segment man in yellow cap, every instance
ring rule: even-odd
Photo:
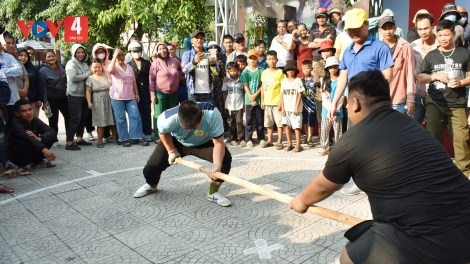
[[[409,29],[409,30],[406,36],[406,40],[410,43],[420,38],[420,36],[417,29],[417,23],[416,19],[418,15],[425,14],[431,14],[425,9],[420,9],[422,10],[418,10],[414,17],[412,21],[415,26]]]

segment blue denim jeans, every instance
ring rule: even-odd
[[[116,121],[116,125],[119,138],[120,142],[130,139],[141,139],[143,134],[142,127],[142,123],[141,118],[136,100],[119,100],[111,99],[111,103]],[[126,111],[129,118],[129,128],[128,125],[126,115]]]
[[[420,124],[421,124],[425,121],[424,120],[426,113],[426,109],[425,105],[426,101],[426,97],[423,97],[417,94],[415,94],[415,109],[413,114],[412,115],[413,118]]]
[[[198,102],[204,102],[209,103],[215,105],[215,102],[213,97],[211,93],[199,94],[190,94],[189,92],[188,97],[188,99],[191,100]]]
[[[407,114],[407,109],[405,108],[406,104],[404,103],[400,104],[392,104],[392,108],[395,110],[396,110],[401,113],[406,114]]]

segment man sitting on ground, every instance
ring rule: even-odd
[[[348,107],[349,117],[354,124],[332,148],[324,168],[290,204],[295,211],[303,213],[307,211],[308,207],[325,199],[338,190],[353,177],[355,184],[368,195],[374,220],[362,222],[344,235],[351,241],[340,254],[340,263],[469,263],[470,256],[470,182],[465,176],[453,163],[449,155],[439,142],[419,124],[411,118],[392,109],[389,86],[383,74],[377,70],[361,72],[352,78],[349,83]]]
[[[31,172],[27,167],[27,165],[32,163],[31,168],[43,168],[56,167],[52,162],[57,157],[50,149],[55,140],[56,135],[54,130],[43,122],[38,118],[34,117],[34,112],[31,103],[26,99],[21,99],[14,103],[15,115],[12,119],[10,129],[10,133],[8,133],[6,152],[8,160],[10,161],[18,166],[17,174],[25,176],[31,174]]]

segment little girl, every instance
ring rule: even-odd
[[[328,118],[328,110],[330,106],[335,95],[337,84],[337,80],[339,76],[339,61],[337,57],[334,56],[327,58],[325,65],[325,75],[321,82],[322,111],[321,130],[321,134],[320,138],[321,148],[317,153],[322,156],[328,154],[329,150],[329,135],[331,127],[333,125],[334,133],[335,144],[342,135],[342,126],[343,112],[341,106],[342,106],[344,97],[340,99],[337,106],[338,112],[334,121]]]

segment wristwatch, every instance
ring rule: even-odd
[[[282,44],[283,40],[282,42],[282,38],[281,40],[277,42],[280,44]]]

